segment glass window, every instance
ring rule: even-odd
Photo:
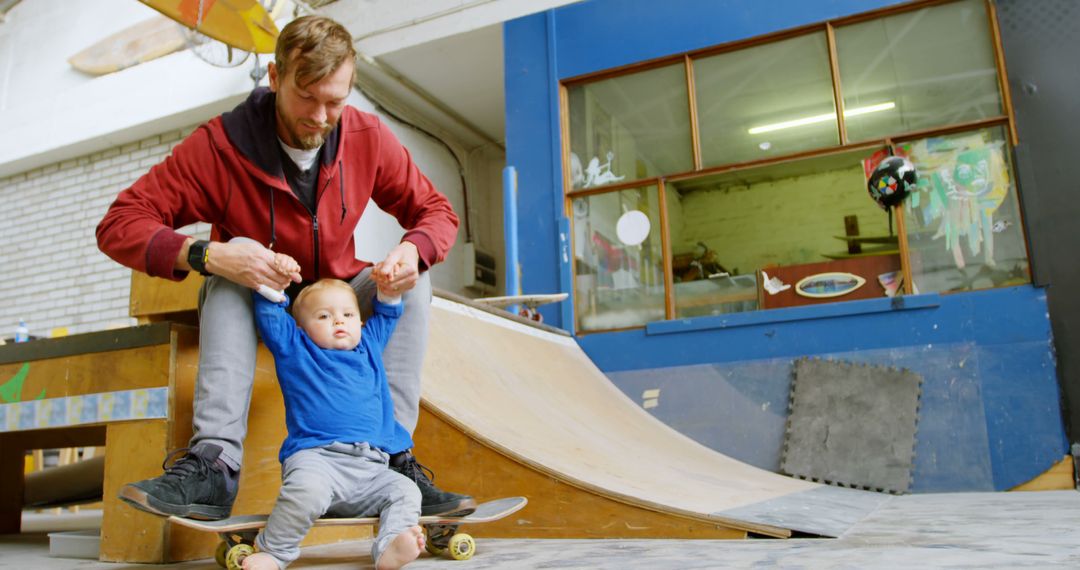
[[[1006,133],[1001,127],[925,139],[899,146],[898,153],[909,156],[918,171],[918,190],[905,201],[906,220],[913,278],[917,292],[965,291],[1030,283],[1029,265]]]
[[[663,263],[657,186],[650,186],[572,199],[575,263],[575,305],[578,319],[577,326],[578,331],[605,330],[639,326],[665,318]]]
[[[896,239],[888,240],[888,217],[867,194],[861,161],[878,149],[856,151],[719,174],[670,184],[668,209],[675,289],[676,318],[753,310],[812,303],[810,298],[797,296],[789,289],[772,293],[763,285],[758,293],[761,270],[784,285],[796,286],[796,278],[833,271],[857,273],[868,282],[857,295],[824,299],[828,302],[885,295],[876,278],[881,274],[900,267]],[[855,238],[863,238],[866,245],[857,253],[849,249],[849,228],[855,228]]]
[[[847,141],[841,141],[826,29],[692,59],[693,93],[689,93],[683,62],[567,86],[571,191],[629,182],[638,187],[573,198],[576,330],[584,332],[638,327],[666,317],[683,318],[889,296],[904,292],[902,262],[910,270],[915,292],[965,291],[1030,283],[1030,270],[1005,125],[905,142],[893,150],[914,162],[920,180],[903,207],[909,257],[901,260],[897,221],[867,194],[867,176],[886,151],[881,142],[991,119],[982,124],[1001,124],[1004,113],[986,0],[957,0],[836,27],[836,53]],[[715,170],[710,175],[695,170],[689,102],[693,96],[703,168]],[[664,253],[670,262],[673,289],[665,290]],[[667,227],[660,228],[660,186]],[[806,158],[806,150],[831,153]],[[674,314],[667,312],[667,299],[674,300]]]
[[[694,60],[694,75],[702,160],[704,167],[754,160],[836,145],[839,140],[827,45],[824,33],[817,33]]]
[[[568,88],[572,188],[581,189],[693,170],[692,148],[685,66],[680,63],[673,65],[575,86]]]
[[[845,111],[846,130],[850,141],[860,141],[1003,115],[996,69],[984,0],[965,0],[838,28],[836,32],[837,53]]]

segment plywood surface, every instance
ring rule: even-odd
[[[751,467],[705,447],[663,424],[622,394],[570,339],[483,313],[459,303],[435,299],[424,377],[423,399],[428,410],[488,448],[547,477],[610,500],[659,513],[721,524],[730,528],[786,537],[790,528],[815,533],[815,517],[828,518],[828,513],[798,513],[796,508],[786,517],[735,519],[723,513],[757,504],[778,504],[776,500],[817,489],[817,485]],[[543,498],[531,498],[523,517],[536,508]],[[430,452],[418,445],[421,454]]]
[[[26,362],[0,364],[0,378],[11,378],[22,372],[23,381],[19,398],[13,401],[29,401],[40,398],[49,398],[102,393],[143,388],[163,387],[168,385],[168,366],[170,350],[168,345],[153,345],[105,353],[83,354]]]
[[[197,308],[199,290],[205,277],[191,271],[185,280],[178,282],[149,276],[134,270],[132,274],[129,312],[130,316],[146,320],[156,320],[175,313],[192,312]]]
[[[1062,460],[1056,463],[1043,473],[1027,482],[1010,489],[1010,491],[1042,491],[1075,489],[1077,487],[1074,469],[1074,458],[1070,455],[1065,455]]]

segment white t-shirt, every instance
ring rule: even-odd
[[[309,170],[317,159],[319,151],[321,147],[309,150],[303,150],[294,148],[288,145],[279,138],[279,143],[285,152],[299,168],[303,172]]]

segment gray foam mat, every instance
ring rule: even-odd
[[[781,464],[781,471],[796,477],[840,486],[893,493],[905,493],[910,489],[922,382],[921,376],[909,370],[839,361],[812,359],[800,359],[795,362],[788,419]]]

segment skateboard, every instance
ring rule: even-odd
[[[563,301],[568,297],[568,293],[521,295],[482,298],[472,299],[476,303],[505,310],[515,305],[522,305],[518,312],[519,315],[531,320],[542,322],[542,317],[536,309],[541,305]]]
[[[525,497],[509,497],[485,502],[479,505],[473,513],[463,516],[421,516],[418,523],[427,531],[426,550],[436,556],[446,553],[455,560],[466,560],[472,557],[476,548],[474,539],[466,533],[457,532],[459,525],[476,524],[497,521],[524,508],[528,502]],[[241,570],[243,559],[254,553],[254,541],[260,529],[266,526],[268,515],[242,515],[215,521],[205,521],[173,516],[168,517],[170,522],[198,530],[217,533],[222,540],[215,552],[215,559],[220,566],[232,570]],[[378,525],[379,517],[360,518],[323,518],[316,521],[313,526],[355,526]]]

